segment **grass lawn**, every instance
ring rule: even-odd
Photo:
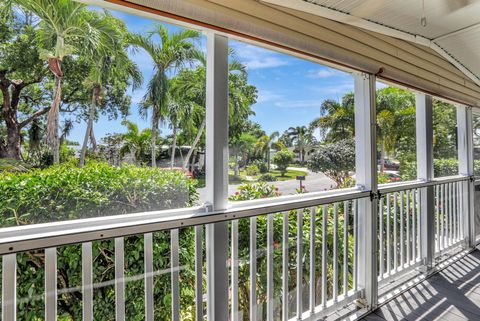
[[[287,170],[287,173],[286,171],[285,176],[281,176],[281,175],[280,171],[276,170],[272,170],[269,172],[276,176],[278,181],[293,180],[291,179],[295,180],[297,176],[305,176],[309,175],[307,173],[303,171],[293,170]]]
[[[296,170],[288,170],[282,177],[280,171],[276,170],[271,170],[270,173],[274,175],[277,179],[277,181],[295,180],[297,176],[308,176],[307,172]],[[245,170],[240,170],[240,175],[241,176],[237,177],[233,175],[233,171],[229,171],[229,183],[234,185],[238,184],[242,184],[250,182],[256,182],[257,180],[262,174],[251,176],[252,180],[248,180]]]

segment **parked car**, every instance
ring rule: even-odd
[[[401,181],[401,178],[399,174],[398,173],[390,172],[384,172],[384,173],[387,177],[390,183],[391,182],[396,182]]]
[[[395,161],[393,161],[389,159],[385,159],[384,162],[384,169],[389,170],[399,170],[400,166],[400,163]],[[378,160],[377,165],[378,163],[379,169],[381,165],[381,160]]]

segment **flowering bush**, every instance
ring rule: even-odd
[[[229,200],[234,201],[254,200],[255,199],[275,197],[282,195],[278,191],[278,189],[274,185],[270,185],[264,182],[260,182],[258,183],[246,184],[239,187],[238,191],[234,194],[229,197]]]
[[[263,182],[270,182],[277,181],[277,177],[273,174],[269,173],[264,173],[266,174],[262,174],[258,179],[258,181]]]

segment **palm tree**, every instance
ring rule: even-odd
[[[121,157],[129,153],[133,155],[135,164],[138,166],[139,165],[139,161],[146,152],[148,147],[148,143],[151,138],[151,129],[145,129],[140,131],[137,124],[127,120],[123,120],[121,124],[127,127],[127,132],[122,135],[123,144],[120,150]]]
[[[305,151],[303,147],[305,139],[305,136],[309,135],[310,133],[309,129],[305,126],[298,126],[294,127],[290,127],[288,130],[288,134],[291,138],[298,151],[301,164],[305,163],[304,162],[304,151]]]
[[[321,116],[313,121],[310,125],[311,130],[318,128],[325,137],[325,140],[333,142],[352,137],[354,136],[354,110],[353,93],[347,93],[342,99],[342,103],[332,100],[325,100],[321,106]]]
[[[132,35],[130,41],[135,48],[142,48],[150,55],[154,63],[155,72],[150,81],[144,99],[146,103],[141,105],[145,108],[152,109],[152,124],[151,128],[152,132],[151,152],[152,158],[152,167],[156,167],[156,142],[157,130],[159,123],[167,114],[168,100],[168,80],[167,73],[182,66],[186,63],[194,60],[197,50],[192,42],[200,38],[200,33],[192,30],[184,30],[170,34],[165,26],[158,23],[148,36],[138,35]],[[160,39],[160,44],[155,43],[153,37],[157,35]]]
[[[65,57],[70,55],[80,48],[99,42],[102,31],[97,25],[97,20],[91,18],[86,9],[86,5],[69,0],[14,0],[16,3],[37,16],[41,19],[39,26],[42,36],[42,40],[46,48],[52,48],[49,50],[45,50],[40,54],[48,63],[50,71],[53,73],[55,80],[53,90],[53,98],[47,119],[47,133],[46,138],[52,150],[55,163],[59,163],[59,139],[58,135],[59,115],[59,110],[61,98],[61,85],[63,73],[61,66],[62,62]]]
[[[204,132],[206,125],[206,56],[202,53],[197,51],[196,60],[201,63],[196,69],[190,70],[185,69],[180,71],[178,77],[181,84],[178,88],[183,94],[186,97],[192,101],[193,107],[191,120],[195,122],[198,129],[192,144],[184,160],[182,168],[186,169],[195,150]],[[243,124],[242,120],[248,118],[252,113],[250,106],[254,103],[256,98],[255,93],[248,91],[254,91],[255,88],[246,84],[247,75],[245,66],[235,59],[230,59],[229,68],[229,111],[230,137],[242,135],[243,130],[235,128],[235,124]],[[230,55],[233,55],[233,51],[230,51]],[[232,131],[235,131],[235,135],[232,135]]]
[[[102,37],[100,42],[96,43],[90,48],[86,48],[86,55],[93,65],[93,67],[86,82],[92,89],[92,96],[86,130],[80,156],[79,166],[84,167],[86,152],[89,140],[94,141],[93,126],[96,114],[96,108],[101,99],[104,88],[110,82],[114,82],[120,79],[132,82],[132,89],[134,90],[142,83],[142,75],[135,63],[131,61],[126,52],[126,48],[122,34],[126,30],[119,30],[116,25],[118,23],[114,17],[106,11],[101,19],[104,25]]]
[[[280,132],[276,131],[269,135],[264,135],[260,137],[255,145],[262,155],[264,155],[265,159],[267,163],[267,168],[269,172],[271,163],[270,154],[272,146],[275,142],[275,139],[279,137],[279,133]]]

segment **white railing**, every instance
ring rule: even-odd
[[[387,193],[380,198],[379,203],[379,227],[378,231],[379,235],[379,267],[378,274],[379,282],[388,280],[399,272],[417,266],[421,259],[420,240],[420,213],[418,189],[406,189],[408,190],[396,191]]]
[[[0,253],[2,257],[2,321],[15,321],[18,308],[18,276],[22,274],[20,261],[25,259],[24,253],[36,250],[42,258],[43,284],[44,318],[48,321],[57,320],[58,297],[65,293],[81,292],[82,320],[94,320],[95,290],[108,285],[114,287],[114,320],[129,320],[126,287],[130,282],[143,280],[143,312],[145,320],[156,320],[155,277],[168,277],[169,285],[164,294],[171,297],[168,316],[172,320],[180,320],[187,309],[196,320],[204,320],[206,295],[205,257],[205,225],[225,221],[229,222],[230,247],[228,264],[230,281],[229,294],[231,320],[316,320],[364,296],[364,289],[359,276],[362,269],[359,259],[362,231],[359,227],[359,202],[368,199],[378,201],[378,282],[389,282],[404,272],[414,269],[423,263],[420,225],[421,209],[419,195],[422,188],[434,188],[435,243],[436,255],[441,254],[464,241],[462,200],[467,195],[462,189],[468,177],[458,176],[426,182],[410,182],[380,187],[378,195],[355,189],[283,197],[262,201],[239,202],[229,209],[221,212],[210,212],[203,208],[188,209],[162,213],[145,213],[116,217],[83,220],[4,229],[0,231]],[[59,270],[60,248],[66,246],[81,246],[81,286],[72,288],[63,288],[57,282]],[[110,264],[114,275],[111,281],[95,282],[95,253],[99,251],[97,242],[110,242],[113,251]],[[141,238],[143,246],[143,273],[133,275],[126,273],[128,248],[125,241],[130,237]],[[155,251],[157,233],[163,233],[168,239],[168,268],[160,270],[154,264],[160,259]],[[192,300],[189,307],[182,305],[182,288],[191,285]],[[191,283],[182,281],[182,273],[190,269]],[[194,260],[193,266],[187,266],[182,260],[186,255]],[[188,238],[182,232],[190,230]],[[184,248],[185,243],[193,246]]]
[[[76,229],[71,222],[44,224],[45,231],[32,226],[16,228],[17,236],[9,227],[0,232],[0,249],[4,251],[2,263],[2,320],[16,320],[18,275],[22,272],[18,260],[24,258],[24,254],[36,250],[42,258],[42,266],[36,268],[44,272],[44,306],[45,320],[56,320],[58,301],[60,294],[77,292],[81,293],[82,319],[86,321],[94,320],[94,291],[105,286],[114,286],[114,310],[115,320],[128,320],[126,286],[130,282],[143,280],[145,320],[155,320],[154,277],[167,272],[170,276],[170,288],[167,294],[171,296],[170,320],[180,320],[182,311],[188,307],[181,306],[181,289],[180,274],[186,267],[180,261],[180,235],[182,230],[191,229],[195,232],[192,238],[181,242],[194,242],[194,251],[187,254],[195,257],[194,274],[194,310],[195,320],[204,320],[205,283],[203,250],[205,249],[204,224],[194,224],[200,220],[209,223],[230,220],[230,288],[231,320],[241,320],[246,312],[249,320],[300,319],[317,318],[332,312],[338,307],[360,297],[361,290],[357,284],[357,211],[357,200],[369,196],[369,192],[353,190],[324,193],[322,197],[305,194],[292,201],[290,197],[280,198],[268,206],[258,206],[256,202],[245,202],[221,213],[204,213],[189,214],[187,209],[177,220],[169,216],[162,219],[153,214],[148,220],[121,219],[115,224],[116,217],[84,220],[79,221]],[[57,264],[60,247],[81,245],[81,287],[59,289]],[[113,244],[112,262],[114,274],[113,281],[95,283],[94,252],[98,251],[97,240]],[[143,273],[135,275],[126,275],[127,258],[126,237],[134,237],[143,239]],[[155,233],[169,233],[169,271],[155,271],[154,238]],[[248,237],[248,248],[238,239]],[[248,276],[247,284],[238,278]],[[244,265],[248,265],[248,274],[244,273]],[[146,219],[145,214],[137,214],[137,217]],[[72,229],[62,229],[65,225],[72,226]],[[245,289],[249,294],[249,298],[244,298]],[[258,237],[265,234],[265,240]]]
[[[435,231],[435,251],[436,255],[440,255],[445,251],[456,246],[464,240],[463,226],[461,217],[463,210],[463,204],[462,199],[468,195],[464,193],[462,182],[451,182],[435,186],[435,222],[436,226]]]

